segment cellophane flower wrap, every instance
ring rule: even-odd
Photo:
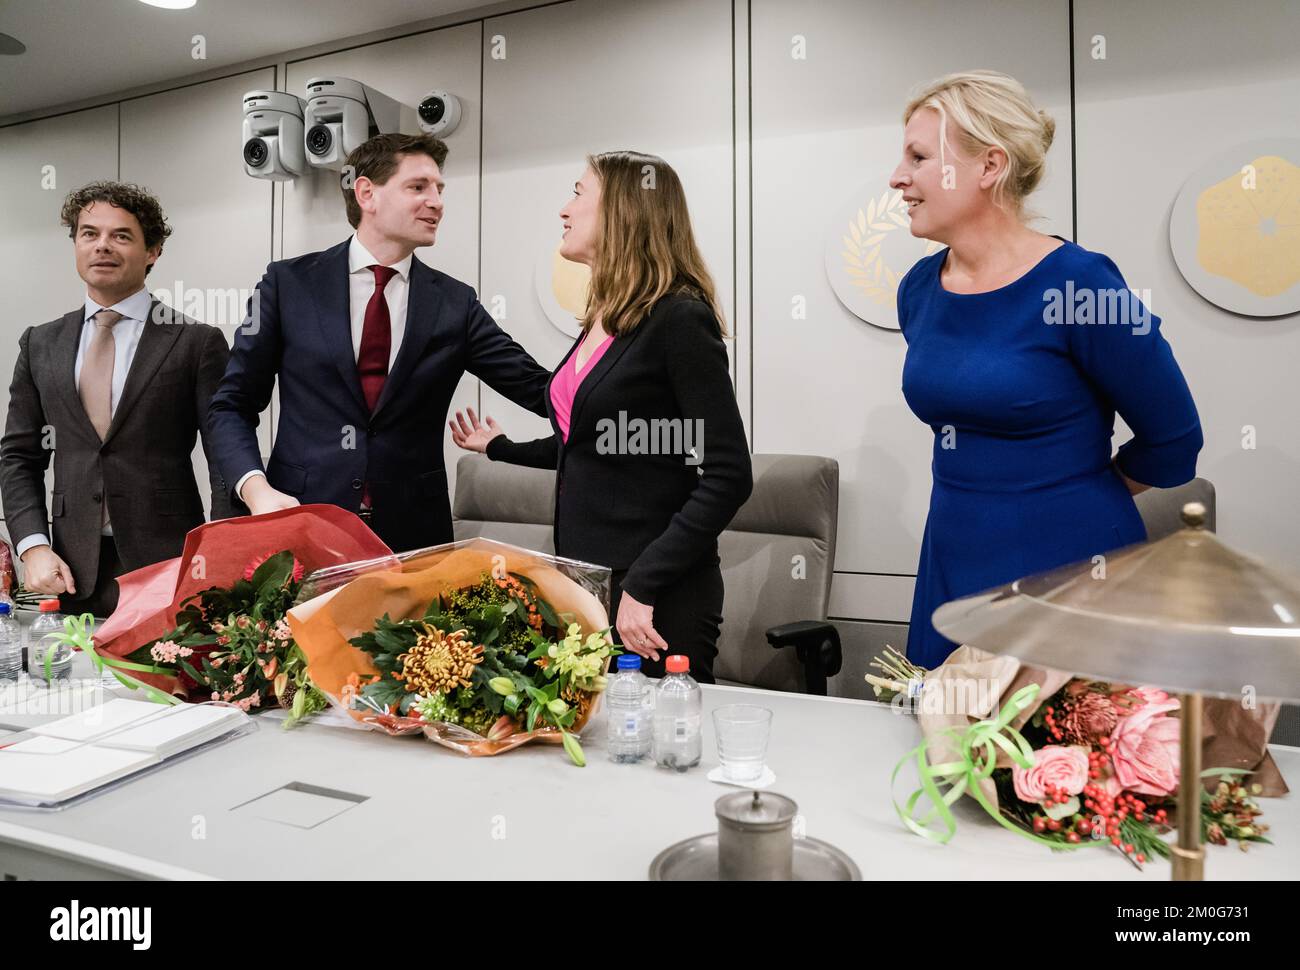
[[[93,631],[93,646],[98,658],[122,678],[184,699],[208,700],[174,663],[168,673],[154,663],[154,672],[147,672],[125,658],[173,634],[180,614],[206,591],[216,588],[228,589],[247,577],[251,566],[277,553],[292,553],[295,572],[310,573],[329,566],[365,559],[393,556],[391,551],[355,514],[333,505],[313,504],[260,515],[217,520],[190,530],[180,556],[129,572],[119,578],[119,603],[113,614]],[[185,661],[197,667],[205,649],[185,654]]]
[[[420,733],[436,743],[473,756],[495,755],[534,740],[562,743],[574,762],[581,765],[580,731],[595,712],[611,656],[617,653],[609,636],[608,603],[611,572],[605,567],[569,560],[486,539],[469,539],[376,560],[322,570],[308,577],[287,621],[307,658],[309,676],[333,703],[358,722],[393,735]]]

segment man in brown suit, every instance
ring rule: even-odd
[[[74,242],[77,271],[86,284],[85,303],[60,318],[24,331],[10,391],[8,416],[0,446],[0,487],[6,520],[28,589],[60,598],[65,611],[107,616],[118,602],[117,575],[180,554],[186,532],[205,521],[191,458],[197,432],[207,448],[206,417],[210,398],[224,372],[230,350],[220,329],[190,319],[151,298],[144,282],[171,231],[157,200],[138,186],[99,181],[69,194],[60,215]],[[233,515],[229,489],[210,463],[213,518]],[[47,518],[45,473],[53,453],[52,540]]]

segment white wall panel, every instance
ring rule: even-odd
[[[1171,3],[1133,4],[1102,0],[1075,0],[1077,97],[1079,244],[1112,256],[1133,289],[1146,290],[1196,398],[1206,441],[1197,472],[1217,485],[1218,532],[1243,548],[1297,568],[1300,564],[1300,518],[1294,506],[1300,475],[1300,381],[1300,314],[1266,319],[1234,315],[1202,299],[1181,277],[1169,248],[1169,216],[1183,182],[1213,156],[1239,143],[1271,136],[1300,138],[1300,63],[1295,44],[1300,34],[1300,5],[1288,0],[1258,0],[1235,8],[1201,0],[1178,3],[1177,30],[1171,30]],[[1255,430],[1255,448],[1242,447],[1247,425]],[[1104,59],[1094,57],[1098,36],[1105,39]]]
[[[837,568],[863,573],[914,574],[929,496],[931,432],[912,415],[900,391],[905,345],[900,332],[878,329],[853,316],[837,301],[828,281],[823,258],[824,238],[843,201],[862,188],[862,202],[883,192],[902,151],[901,112],[911,89],[941,74],[979,68],[1002,70],[1019,78],[1058,122],[1047,177],[1033,204],[1046,218],[1037,228],[1071,236],[1068,10],[1067,0],[975,0],[960,4],[935,0],[828,0],[814,5],[754,0],[751,11],[753,205],[754,451],[827,455],[841,462],[841,484]],[[807,320],[792,319],[792,299],[807,299]]]
[[[144,185],[158,197],[173,231],[147,280],[151,291],[159,298],[196,319],[219,327],[230,346],[243,318],[247,295],[253,290],[271,256],[271,183],[246,176],[241,157],[242,96],[246,91],[274,86],[274,69],[268,68],[123,102],[121,106],[121,180]],[[196,443],[194,456],[196,474],[206,513],[210,508],[207,465],[201,445]],[[270,454],[270,408],[257,429],[263,455]]]

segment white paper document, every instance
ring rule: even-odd
[[[0,740],[0,799],[39,804],[57,803],[72,798],[226,734],[247,723],[247,715],[235,708],[210,705],[187,705],[163,706],[150,702],[114,699],[100,705]]]

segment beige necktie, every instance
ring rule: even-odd
[[[112,388],[116,347],[113,328],[124,317],[112,310],[102,309],[92,317],[95,327],[83,359],[78,389],[85,411],[101,440],[106,438],[112,418]],[[108,519],[106,495],[101,503],[103,525],[107,525]]]
[[[96,326],[84,356],[79,381],[79,394],[87,415],[102,441],[106,437],[112,418],[112,389],[115,355],[114,325],[122,319],[122,315],[111,310],[99,310],[92,318]]]

